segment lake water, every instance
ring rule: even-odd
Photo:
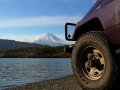
[[[72,74],[71,63],[71,62],[70,58],[36,58],[38,59],[34,58],[1,58],[0,61],[0,89],[7,88],[5,87],[10,87],[18,85],[23,85],[29,83],[40,82],[46,80],[57,78]]]

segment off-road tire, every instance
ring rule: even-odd
[[[72,65],[73,71],[79,84],[82,86],[83,90],[106,90],[110,89],[112,84],[115,79],[116,71],[117,68],[111,53],[109,47],[107,40],[107,39],[104,33],[100,31],[92,31],[84,34],[79,38],[74,47],[72,53]],[[90,57],[98,57],[102,60],[100,61],[99,59],[87,60]],[[97,51],[98,49],[98,54],[102,54],[98,56],[91,53],[95,52],[96,53]],[[93,62],[97,62],[98,63],[93,63]],[[91,66],[89,69],[88,66]],[[90,53],[89,55],[87,54]],[[104,62],[103,60],[104,58]]]

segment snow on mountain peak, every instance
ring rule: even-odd
[[[41,35],[40,36],[36,41],[35,39],[34,43],[45,45],[54,46],[59,46],[66,45],[66,43],[65,42],[54,35],[50,33],[45,33]]]

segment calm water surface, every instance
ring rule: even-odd
[[[27,58],[1,58],[0,61],[0,89],[13,86],[27,84],[27,83],[31,83],[38,82],[51,79],[62,77],[67,75],[72,74],[71,63],[69,62],[71,62],[70,58],[36,58],[38,59],[33,58],[29,59]]]

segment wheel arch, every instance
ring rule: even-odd
[[[94,18],[85,23],[79,26],[78,25],[78,29],[77,27],[76,30],[74,34],[74,40],[76,40],[83,34],[90,31],[104,31],[104,29],[101,22],[98,18]]]

